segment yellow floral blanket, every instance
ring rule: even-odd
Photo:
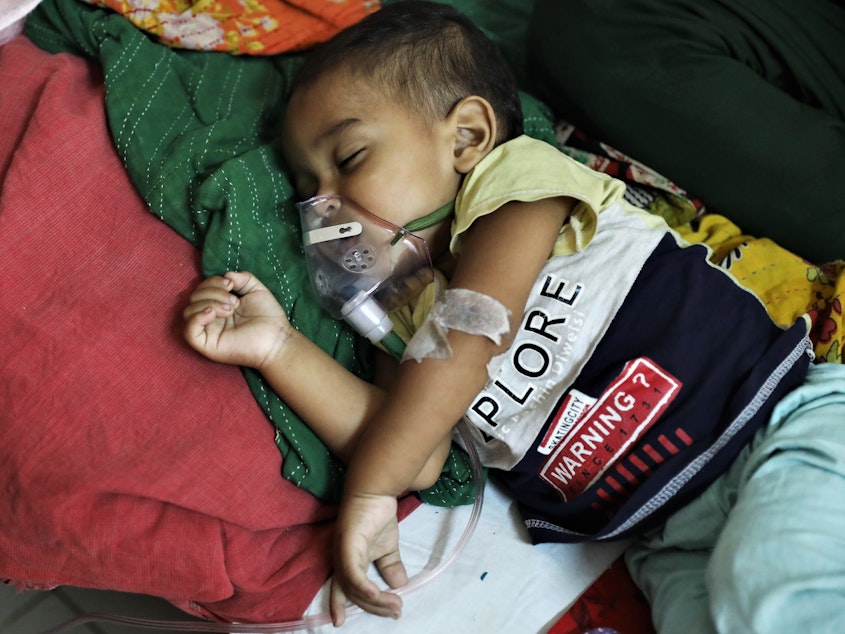
[[[123,15],[136,26],[150,33],[169,46],[188,49],[225,52],[237,54],[269,55],[306,49],[330,37],[338,31],[354,23],[381,6],[378,0],[82,0],[91,4],[111,9]]]

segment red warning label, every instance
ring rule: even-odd
[[[573,499],[590,486],[653,426],[681,389],[681,382],[648,358],[643,357],[628,362],[619,376],[584,414],[579,417],[575,425],[558,445],[542,467],[539,475],[560,493],[564,500]]]

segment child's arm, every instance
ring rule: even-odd
[[[332,452],[344,461],[348,461],[361,428],[380,407],[385,394],[384,385],[373,385],[353,375],[311,341],[290,325],[283,310],[269,290],[255,276],[245,272],[228,272],[225,276],[207,278],[196,288],[185,311],[185,337],[191,346],[212,360],[254,368],[261,372],[275,392],[301,417]],[[439,474],[450,444],[448,437],[433,457],[431,466],[422,470],[424,481],[410,481],[409,489],[423,488],[432,484]],[[391,376],[393,372],[384,370],[384,364],[396,363],[381,353],[377,376]]]
[[[382,591],[365,576],[370,562],[375,561],[383,573],[401,565],[397,544],[381,535],[395,509],[391,502],[421,471],[488,380],[487,363],[495,355],[508,347],[510,338],[498,345],[488,338],[450,329],[448,339],[453,354],[447,359],[424,359],[419,363],[408,361],[401,365],[393,389],[387,394],[381,407],[363,431],[351,460],[335,538],[335,577],[332,588],[331,608],[335,625],[342,625],[347,597],[369,612],[398,617],[402,603],[397,595]],[[558,198],[531,203],[511,203],[492,214],[478,219],[468,232],[450,287],[470,289],[493,298],[511,312],[511,334],[521,320],[529,292],[551,252],[561,227],[573,204],[571,199]]]

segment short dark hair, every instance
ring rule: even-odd
[[[399,101],[432,117],[445,117],[463,97],[477,95],[489,101],[495,113],[499,130],[497,141],[503,142],[523,133],[523,118],[518,92],[513,74],[496,46],[468,17],[450,6],[435,2],[404,0],[387,5],[318,46],[309,53],[293,82],[292,91],[312,85],[325,73],[343,67],[379,82]]]

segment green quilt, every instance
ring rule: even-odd
[[[367,378],[371,370],[367,344],[345,326],[323,313],[310,288],[302,254],[298,215],[293,205],[294,193],[280,159],[279,130],[291,79],[302,59],[299,55],[252,57],[171,49],[156,43],[118,14],[74,0],[45,0],[27,21],[26,33],[38,46],[51,52],[69,52],[95,59],[103,69],[106,89],[105,106],[114,142],[134,184],[154,214],[201,249],[203,274],[210,275],[241,269],[253,271],[274,292],[296,327],[354,373]],[[282,476],[322,499],[336,500],[342,487],[343,469],[311,431],[270,388],[258,373],[245,369],[245,377],[255,397],[276,428],[276,443],[283,456]],[[465,11],[498,43],[519,77],[524,77],[523,39],[531,4],[522,0],[455,0],[450,3]],[[452,505],[471,502],[474,488],[468,458],[455,447],[438,484],[420,494],[429,504]],[[550,113],[541,104],[524,94],[526,133],[554,142]]]

